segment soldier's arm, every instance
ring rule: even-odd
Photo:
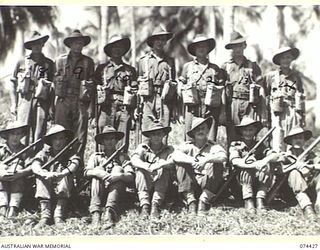
[[[138,169],[142,169],[148,171],[149,171],[149,169],[150,163],[147,162],[143,160],[143,157],[145,153],[146,148],[145,148],[146,146],[142,144],[140,144],[134,152],[131,157],[131,162],[133,167]]]
[[[223,147],[217,144],[213,146],[212,147],[210,153],[205,156],[207,164],[208,163],[223,163],[227,161],[227,153]]]
[[[179,145],[176,150],[172,153],[171,157],[172,159],[175,163],[190,164],[194,164],[195,160],[195,157],[188,155],[189,150],[189,146],[187,145]]]
[[[97,157],[96,153],[95,153],[91,155],[86,166],[84,170],[84,176],[91,178],[93,177],[96,178],[103,180],[107,178],[109,175],[106,171],[100,168],[99,167],[100,162],[97,158]]]

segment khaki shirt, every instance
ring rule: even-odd
[[[248,146],[245,142],[241,141],[232,141],[229,150],[229,158],[231,163],[234,159],[238,158],[242,158],[246,157],[250,150],[254,147],[257,142],[254,143],[250,146]],[[256,150],[253,155],[253,156],[256,160],[260,160],[264,158],[269,152],[270,149],[269,149],[262,143]]]
[[[14,170],[15,167],[19,165],[20,166],[23,168],[25,167],[25,161],[27,157],[27,155],[26,153],[17,158],[9,164],[7,165],[5,170]],[[2,162],[7,159],[15,153],[13,152],[12,152],[7,144],[1,144],[0,147],[0,162]],[[24,145],[20,143],[20,145],[18,146],[17,153],[26,147]]]

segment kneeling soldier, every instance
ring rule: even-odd
[[[0,137],[6,140],[5,144],[0,145],[0,213],[0,220],[3,220],[6,216],[11,217],[16,216],[22,199],[24,187],[23,177],[30,173],[31,173],[31,168],[25,168],[25,162],[27,155],[25,154],[17,158],[9,164],[4,163],[9,157],[18,152],[22,150],[25,146],[21,143],[21,139],[26,136],[29,128],[28,125],[23,125],[19,122],[14,122],[9,124],[5,130],[0,131]],[[8,207],[10,209],[7,211]]]
[[[182,194],[184,199],[188,205],[189,212],[195,214],[197,210],[197,205],[196,192],[200,190],[200,194],[198,206],[198,212],[204,212],[210,209],[210,202],[223,181],[223,165],[227,160],[227,155],[223,147],[216,143],[208,140],[208,133],[213,121],[213,117],[203,118],[196,117],[193,118],[191,130],[187,132],[187,135],[194,140],[187,143],[179,148],[180,150],[175,151],[173,158],[177,164],[176,168],[177,172],[178,188],[178,192]]]
[[[127,154],[121,153],[116,150],[117,143],[124,137],[124,133],[115,130],[112,126],[109,125],[104,127],[102,133],[96,135],[95,138],[96,142],[104,146],[104,152],[95,152],[90,158],[84,172],[85,176],[92,177],[91,188],[91,199],[89,211],[92,215],[92,225],[95,227],[99,227],[100,223],[100,216],[102,205],[102,199],[106,196],[105,215],[104,213],[105,223],[104,228],[110,228],[117,221],[119,212],[119,205],[120,199],[125,195],[126,186],[134,186],[134,172],[131,165],[130,160]]]
[[[156,218],[160,216],[160,206],[165,198],[170,182],[170,168],[173,168],[173,161],[170,155],[174,152],[174,147],[163,144],[162,139],[171,131],[171,127],[165,127],[160,123],[154,120],[152,124],[147,130],[142,131],[143,135],[149,138],[149,142],[140,144],[134,152],[131,159],[133,165],[136,169],[136,186],[141,208],[141,214],[148,217],[150,209],[150,200],[151,202],[151,216]]]
[[[265,209],[264,201],[271,179],[270,169],[268,165],[269,162],[274,162],[278,159],[278,155],[269,149],[262,143],[253,153],[253,155],[248,158],[248,153],[256,144],[255,136],[263,127],[261,122],[245,116],[242,120],[240,124],[235,127],[235,131],[243,138],[241,140],[232,142],[229,151],[231,164],[236,167],[241,168],[239,179],[242,189],[242,194],[246,209],[251,213],[255,213],[255,207],[253,199],[254,196],[256,197],[256,208],[260,211]],[[256,187],[257,193],[254,195],[254,184]]]
[[[54,211],[54,223],[57,225],[62,225],[64,216],[65,216],[64,212],[73,187],[73,176],[80,164],[80,158],[76,155],[71,155],[71,150],[67,151],[66,147],[73,137],[74,135],[72,131],[66,129],[60,125],[54,125],[48,132],[44,139],[45,144],[49,145],[49,147],[44,147],[35,157],[32,163],[32,170],[36,176],[36,192],[35,197],[39,200],[41,211],[41,218],[39,222],[35,227],[37,229],[49,224],[52,214],[53,202],[57,201]],[[51,162],[58,153],[61,153],[62,150],[66,150],[60,157],[56,158],[53,164],[45,164]]]

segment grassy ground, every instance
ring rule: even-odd
[[[52,226],[48,226],[43,229],[35,231],[31,226],[39,220],[39,210],[24,210],[19,214],[17,218],[0,223],[0,236],[4,236],[65,235],[108,235],[112,234],[119,235],[161,235],[182,234],[205,235],[316,235],[320,235],[320,219],[316,221],[309,221],[304,218],[299,207],[290,207],[286,204],[273,204],[273,207],[278,209],[271,209],[262,214],[256,215],[249,215],[243,208],[239,208],[237,204],[227,199],[224,203],[221,203],[212,207],[206,216],[190,216],[184,207],[176,206],[170,209],[166,208],[162,211],[161,218],[154,220],[147,220],[139,217],[138,206],[136,197],[132,198],[134,203],[121,216],[120,220],[115,227],[107,230],[103,229],[92,229],[90,226],[91,219],[87,210],[89,196],[84,192],[80,199],[76,202],[71,210],[64,226],[59,228]],[[10,119],[9,111],[9,101],[7,96],[0,97],[0,106],[2,111],[0,114],[1,127]],[[169,143],[180,144],[183,140],[183,126],[178,124],[173,126],[173,130],[170,134],[169,139]],[[93,139],[94,131],[91,127],[88,134],[88,143],[85,157],[87,160],[89,156],[94,150],[94,143]],[[222,127],[219,134],[219,140],[224,141],[226,136]],[[135,147],[131,144],[130,151]]]

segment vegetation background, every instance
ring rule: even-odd
[[[248,47],[245,52],[250,59],[258,62],[264,73],[274,68],[271,62],[272,55],[279,47],[289,45],[299,47],[301,55],[293,66],[301,72],[307,97],[307,127],[318,136],[319,105],[320,91],[316,83],[320,81],[318,70],[319,50],[316,45],[320,34],[320,6],[285,6],[204,6],[190,7],[176,6],[172,7],[160,6],[145,7],[105,6],[0,6],[0,61],[2,69],[0,75],[0,124],[3,128],[9,120],[13,119],[10,113],[10,102],[6,88],[6,83],[10,78],[15,62],[24,54],[23,41],[33,29],[50,34],[50,38],[43,51],[52,59],[67,51],[62,41],[75,27],[92,37],[92,41],[83,52],[93,58],[97,64],[106,60],[103,48],[112,34],[121,33],[130,37],[133,46],[125,58],[130,64],[135,65],[139,57],[149,49],[144,42],[155,27],[161,24],[176,34],[168,45],[167,50],[176,60],[177,72],[179,76],[183,64],[192,59],[185,48],[197,33],[204,33],[217,40],[217,47],[210,55],[211,61],[221,65],[229,56],[224,47],[234,29],[248,36]],[[210,235],[214,234],[229,235],[320,235],[319,221],[308,221],[303,218],[302,213],[295,203],[284,203],[280,196],[272,205],[273,209],[262,215],[251,216],[233,200],[226,196],[210,210],[207,216],[189,216],[184,208],[166,206],[160,220],[143,220],[139,219],[137,197],[131,193],[128,198],[134,202],[121,217],[120,221],[114,228],[107,230],[95,230],[89,227],[90,217],[86,208],[88,204],[88,195],[84,192],[71,208],[65,226],[61,228],[49,226],[43,230],[35,231],[31,228],[31,224],[39,219],[38,207],[33,207],[20,213],[17,219],[0,224],[0,236],[27,235],[54,235],[149,234],[201,234]],[[179,144],[183,141],[183,124],[173,124],[173,128],[168,143]],[[94,151],[93,135],[95,131],[90,127],[85,159]],[[224,127],[220,127],[218,141],[225,141]]]

